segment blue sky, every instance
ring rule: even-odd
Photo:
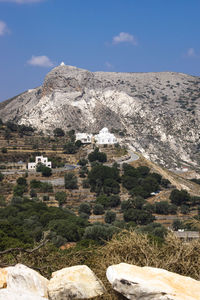
[[[41,85],[46,74],[53,67],[63,61],[67,64],[94,71],[138,72],[167,71],[181,72],[193,75],[200,76],[200,0],[0,0],[0,102],[29,89]]]

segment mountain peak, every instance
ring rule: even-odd
[[[92,72],[72,66],[62,64],[54,68],[47,74],[41,87],[22,94],[0,105],[0,116],[4,121],[14,120],[22,124],[32,125],[42,131],[49,132],[58,127],[68,131],[70,127],[81,132],[95,133],[104,127],[124,135],[127,142],[133,146],[136,151],[141,152],[148,158],[169,167],[174,166],[178,163],[197,165],[199,160],[200,104],[200,78],[178,73],[171,72],[149,73],[122,73]]]

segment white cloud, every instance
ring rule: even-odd
[[[185,54],[184,53],[183,57],[188,58],[200,58],[200,55],[197,53],[196,52],[194,48],[189,48]]]
[[[45,0],[0,0],[0,2],[4,2],[8,3],[13,2],[11,3],[23,4],[36,3],[44,1]]]
[[[115,44],[124,43],[124,42],[133,44],[134,46],[138,45],[138,43],[136,39],[133,35],[130,34],[125,32],[122,32],[118,34],[119,35],[113,37],[113,44]]]
[[[113,69],[113,65],[111,63],[107,62],[105,62],[105,65],[107,69]]]
[[[0,20],[0,36],[2,36],[6,34],[7,33],[9,33],[9,30],[6,23]]]
[[[187,56],[190,57],[195,57],[196,55],[194,48],[189,48],[187,52]]]
[[[54,65],[52,61],[46,56],[32,56],[30,60],[27,61],[28,64],[33,66],[46,67],[52,67]]]

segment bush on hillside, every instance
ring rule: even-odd
[[[67,197],[66,192],[62,191],[58,191],[57,193],[56,191],[55,198],[58,202],[59,204],[59,206],[61,206],[66,203]]]
[[[71,172],[67,173],[66,173],[64,178],[65,182],[65,188],[68,189],[77,189],[78,187],[78,182],[77,178],[75,174]]]
[[[107,157],[105,153],[104,152],[100,152],[99,149],[100,148],[95,148],[95,150],[88,155],[88,160],[91,162],[97,161],[103,163],[107,161]]]
[[[184,204],[187,204],[191,199],[189,194],[186,190],[182,190],[180,191],[176,189],[174,189],[171,193],[170,195],[170,199],[172,203],[178,206],[180,206]]]
[[[116,219],[116,213],[112,211],[107,211],[105,215],[105,219],[104,217],[105,223],[106,223],[110,224],[114,222]]]

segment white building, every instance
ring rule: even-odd
[[[36,156],[35,162],[28,163],[28,170],[35,170],[37,165],[38,164],[40,163],[50,168],[52,168],[52,163],[48,161],[48,158],[46,157],[40,156]]]
[[[118,142],[116,138],[113,134],[109,132],[108,128],[102,128],[104,129],[100,130],[99,134],[95,135],[95,140],[97,144],[116,144]]]
[[[93,134],[92,136],[92,134],[84,133],[77,133],[76,136],[76,141],[79,140],[83,143],[92,143]]]

